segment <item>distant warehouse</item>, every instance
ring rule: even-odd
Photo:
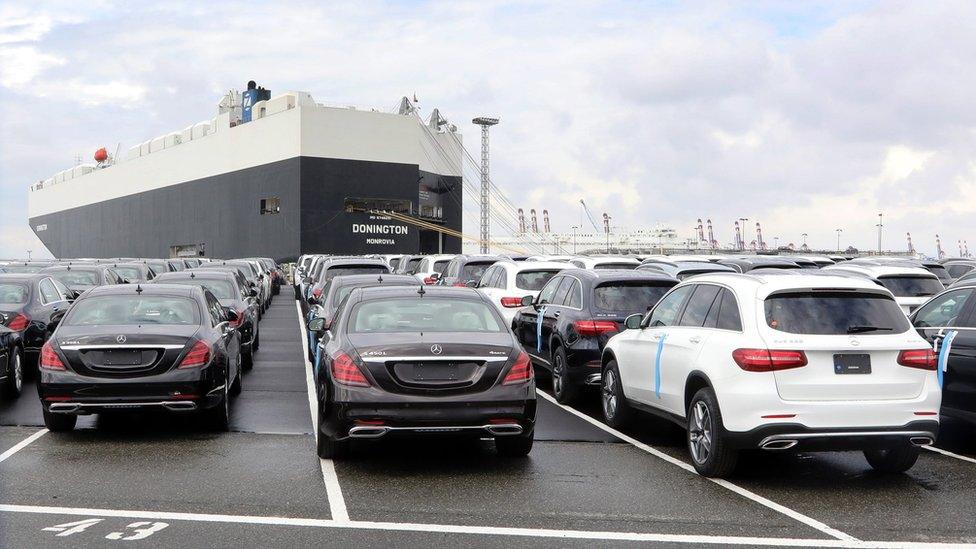
[[[463,193],[461,176],[462,136],[434,110],[427,122],[420,119],[412,102],[404,97],[395,113],[322,105],[305,92],[287,92],[274,97],[251,82],[244,93],[231,91],[219,102],[217,117],[139,144],[116,158],[103,149],[96,153],[97,164],[75,166],[29,188],[29,221],[34,232],[56,257],[156,257],[189,256],[232,257],[265,256],[288,260],[304,253],[357,254],[380,253],[459,253],[462,246],[456,235],[460,232]]]

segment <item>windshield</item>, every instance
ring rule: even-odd
[[[196,302],[186,298],[166,296],[115,295],[89,298],[76,302],[62,322],[66,325],[176,325],[199,324],[198,309]]]
[[[934,295],[942,291],[944,288],[937,278],[932,277],[914,276],[892,276],[890,277],[879,277],[879,281],[897,297],[917,297]]]
[[[515,286],[519,289],[531,291],[540,291],[545,285],[559,270],[555,269],[553,270],[541,270],[523,271],[516,273],[515,280]]]
[[[66,270],[50,273],[53,277],[68,286],[79,285],[99,285],[97,273],[89,271]]]
[[[465,264],[461,269],[461,273],[458,277],[460,281],[465,282],[475,280],[480,280],[483,274],[495,261],[488,262],[473,262]]]
[[[158,281],[161,284],[171,284],[191,286],[199,286],[208,290],[218,299],[240,299],[241,296],[235,291],[234,287],[229,281],[223,280],[180,279],[172,279],[166,278]]]
[[[350,314],[348,333],[438,332],[488,332],[495,333],[504,331],[503,325],[496,317],[493,309],[484,303],[477,301],[427,297],[423,298],[399,298],[364,302],[357,305]]]
[[[848,292],[801,293],[777,294],[766,299],[764,303],[766,321],[768,326],[778,331],[800,334],[829,335],[902,333],[910,329],[907,318],[893,299],[881,294]]]
[[[600,311],[624,316],[635,313],[641,313],[645,312],[655,305],[660,299],[676,283],[620,282],[599,285],[594,289],[593,298],[593,307]]]
[[[18,305],[27,303],[28,293],[27,285],[4,283],[0,284],[0,304],[9,305]]]

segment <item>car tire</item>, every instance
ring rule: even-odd
[[[604,368],[601,385],[601,406],[605,423],[611,427],[618,429],[625,426],[633,417],[633,410],[626,400],[622,388],[619,371],[615,360],[611,360]]]
[[[204,419],[207,426],[210,430],[224,432],[229,429],[229,419],[230,413],[229,409],[230,401],[230,391],[225,382],[225,387],[221,401],[218,405],[203,411]]]
[[[503,457],[525,457],[530,453],[534,442],[534,430],[514,436],[499,436],[494,439],[497,453]]]
[[[564,347],[558,345],[551,357],[552,365],[551,375],[553,392],[556,399],[559,403],[569,405],[575,404],[579,399],[581,391],[581,387],[570,380],[568,369],[568,362]]]
[[[2,390],[2,394],[5,399],[13,399],[19,397],[22,391],[24,375],[23,360],[21,350],[14,348],[12,357],[9,359],[7,376],[3,383]]]
[[[875,470],[884,473],[896,474],[905,472],[914,466],[919,456],[921,451],[919,447],[905,445],[886,449],[876,450],[865,450],[864,455],[869,465]]]
[[[236,397],[240,395],[243,389],[243,368],[241,362],[238,365],[238,372],[235,380],[230,389],[229,395]]]
[[[242,349],[242,366],[244,371],[250,371],[253,367],[254,363],[254,359],[253,355],[254,351],[254,342],[248,347],[246,351]]]
[[[730,446],[724,436],[724,428],[720,409],[713,389],[709,387],[701,388],[693,397],[687,411],[687,442],[693,465],[698,473],[705,477],[724,478],[730,475],[734,470],[738,460],[738,451]]]
[[[54,413],[45,409],[42,410],[45,427],[52,432],[66,432],[71,431],[74,429],[77,422],[77,416],[72,414],[64,414]]]
[[[320,432],[317,438],[317,453],[319,457],[323,459],[340,460],[347,458],[350,452],[350,442],[348,439],[338,440],[327,436]]]

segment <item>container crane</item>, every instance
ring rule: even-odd
[[[937,256],[938,259],[944,259],[946,256],[946,254],[942,247],[940,236],[936,233]]]
[[[539,233],[538,228],[536,210],[534,209],[530,209],[531,228],[533,233]]]
[[[707,227],[708,243],[710,248],[714,250],[718,247],[718,242],[715,240],[713,232],[713,226],[711,220],[707,219],[706,221]]]
[[[908,252],[911,255],[915,255],[916,251],[913,245],[912,238],[910,232],[909,233],[905,233],[907,234]]]

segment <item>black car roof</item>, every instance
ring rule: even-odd
[[[111,285],[94,287],[86,292],[84,296],[111,295],[129,295],[141,293],[147,295],[176,295],[188,297],[198,297],[202,291],[199,286],[158,284],[150,282],[151,283],[129,284],[115,284]]]
[[[25,282],[23,283],[31,282],[50,277],[49,273],[34,272],[36,273],[0,273],[0,282]]]
[[[445,286],[426,286],[418,281],[416,286],[373,286],[354,289],[353,292],[360,292],[364,299],[369,299],[389,297],[436,297],[467,298],[477,299],[482,301],[486,300],[483,294],[472,288]]]
[[[630,269],[604,269],[596,270],[572,268],[562,270],[556,275],[571,275],[583,280],[599,283],[610,281],[643,280],[658,280],[678,282],[677,279],[665,273],[658,271],[654,271]]]
[[[323,270],[339,266],[372,265],[383,266],[389,268],[385,261],[380,259],[364,258],[344,258],[340,259],[326,260]]]
[[[343,286],[365,284],[376,284],[400,282],[409,282],[420,285],[418,280],[414,275],[409,275],[386,273],[380,274],[367,274],[345,275],[337,276],[332,279],[332,284],[334,287]]]
[[[232,271],[228,270],[220,270],[214,269],[203,271],[199,271],[192,269],[183,271],[160,273],[152,282],[157,284],[157,281],[161,281],[177,279],[211,279],[232,280],[236,282],[236,277]]]

